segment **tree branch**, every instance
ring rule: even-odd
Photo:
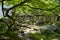
[[[22,6],[27,6],[33,9],[37,9],[35,10],[39,9],[42,10],[49,11],[53,10],[59,7],[60,7],[60,5],[58,5],[53,8],[48,9],[38,8],[32,7],[28,5],[24,5]]]
[[[1,22],[5,23],[8,27],[10,26],[6,23],[8,22],[6,22],[1,19],[0,18],[0,22]]]
[[[7,8],[6,15],[6,16],[13,20],[14,20],[16,19],[12,19],[14,18],[8,15],[9,11],[25,3],[27,2],[25,1],[23,2],[22,2],[8,9]]]
[[[2,12],[4,17],[4,10],[3,12],[4,6],[4,2],[3,4],[4,1],[3,0],[1,1],[2,3]]]
[[[10,28],[14,25],[15,21],[15,20],[12,16],[8,15],[9,11],[17,7],[22,5],[23,4],[27,2],[25,1],[24,1],[20,3],[16,5],[15,5],[12,7],[8,9],[7,8],[6,15],[7,17],[13,20],[13,23],[8,27],[7,34],[9,34],[9,32]]]

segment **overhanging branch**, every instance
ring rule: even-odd
[[[12,7],[8,9],[7,8],[6,15],[6,16],[13,20],[16,20],[14,18],[8,15],[9,11],[17,7],[22,5],[23,4],[27,2],[25,1],[20,3],[16,5],[15,5]]]
[[[9,33],[10,28],[14,25],[15,21],[15,20],[12,16],[8,15],[9,11],[17,7],[22,5],[23,4],[27,2],[25,1],[24,1],[20,3],[16,5],[15,5],[12,7],[8,9],[7,8],[6,15],[7,17],[13,20],[13,23],[8,27],[7,34]]]
[[[60,7],[60,5],[55,6],[54,8],[46,9],[42,8],[38,8],[32,7],[28,5],[24,5],[22,6],[27,6],[33,9],[37,9],[36,10],[38,9],[47,11],[51,11],[59,7]]]

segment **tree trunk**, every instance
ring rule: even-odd
[[[57,21],[60,21],[60,16],[57,16]]]

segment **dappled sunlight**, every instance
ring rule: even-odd
[[[58,0],[0,0],[0,40],[60,40],[60,1]]]

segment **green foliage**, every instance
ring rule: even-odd
[[[13,32],[9,32],[10,33],[6,35],[9,35],[7,36],[11,38],[8,40],[20,40],[22,39],[17,36],[19,35]]]
[[[51,38],[44,35],[42,34],[37,33],[33,34],[29,34],[31,35],[29,37],[34,40],[42,40],[40,39],[47,40],[51,40]]]
[[[14,24],[13,24],[13,20],[11,20],[11,18],[9,18],[9,16],[7,16],[8,18],[0,18],[5,21],[7,24],[4,23],[4,22],[2,22],[2,21],[0,22],[0,34],[1,36],[6,36],[10,38],[10,40],[21,40],[21,38],[18,38],[17,34],[18,34],[18,31],[17,30],[19,30],[21,26],[19,25],[26,24],[24,26],[27,26],[31,24],[34,24],[34,23],[39,24],[39,25],[44,24],[45,25],[45,24],[52,24],[55,23],[54,21],[55,21],[54,16],[58,15],[57,16],[60,16],[60,5],[58,0],[5,0],[3,1],[4,5],[7,5],[8,6],[12,5],[13,7],[12,8],[13,11],[15,12],[11,13],[12,14],[12,18],[14,18],[15,19]],[[59,34],[60,33],[60,29],[59,29],[60,28],[60,21],[58,22],[56,21],[56,24],[58,26],[58,29],[57,30],[55,30],[56,32],[52,33],[49,30],[43,30],[41,31],[42,32],[42,34],[38,34],[39,33],[31,34],[29,35],[31,39],[32,38],[33,40],[41,40],[41,39],[44,39],[44,40],[51,40],[51,38],[60,37],[60,34]],[[25,17],[26,15],[29,15],[30,16],[31,15],[32,16],[32,20],[31,19],[30,20],[28,16],[27,17]],[[14,6],[17,5],[20,3],[22,4],[17,7]],[[36,23],[37,20],[39,20],[39,22],[38,23]],[[24,17],[20,17],[20,15],[24,16]],[[0,5],[2,0],[0,0]],[[35,15],[40,15],[40,16],[35,16]],[[12,27],[11,24],[13,24]],[[15,33],[17,31],[17,33]],[[17,17],[17,16],[19,16]],[[21,22],[21,21],[23,21]],[[39,23],[39,22],[41,22]],[[19,24],[17,25],[17,24]],[[4,34],[4,33],[6,33]],[[25,2],[24,2],[25,1]],[[14,7],[15,7],[15,8]],[[14,9],[14,10],[13,9]],[[25,16],[24,16],[25,15]],[[19,22],[20,22],[20,23]],[[8,25],[7,24],[8,24]],[[16,27],[17,26],[17,27]],[[19,27],[18,26],[19,26]],[[8,34],[7,34],[8,33]],[[3,35],[2,34],[3,34]],[[47,35],[48,34],[48,35]]]
[[[58,4],[59,6],[58,1],[59,0],[53,0],[55,1],[49,0],[30,0],[30,2],[26,2],[26,3],[22,5],[30,5],[28,6],[20,6],[16,8],[16,12],[24,14],[29,14],[33,12],[34,11],[32,10],[37,11],[29,7],[30,6],[35,8],[46,9],[46,10],[51,9],[57,6]],[[12,0],[8,1],[5,1],[4,4],[7,5],[5,4],[10,5],[15,5],[19,3],[25,1],[23,0]],[[45,13],[50,14],[53,12],[49,11],[51,12],[41,10],[44,12],[45,15]],[[60,14],[58,12],[60,11],[58,11],[57,14]],[[57,8],[56,9],[57,11]],[[40,11],[40,10],[39,9],[39,11]]]
[[[56,21],[56,25],[60,28],[60,21],[58,21],[57,23]]]
[[[6,23],[0,22],[0,34],[3,34],[7,31],[8,27],[4,24]]]

